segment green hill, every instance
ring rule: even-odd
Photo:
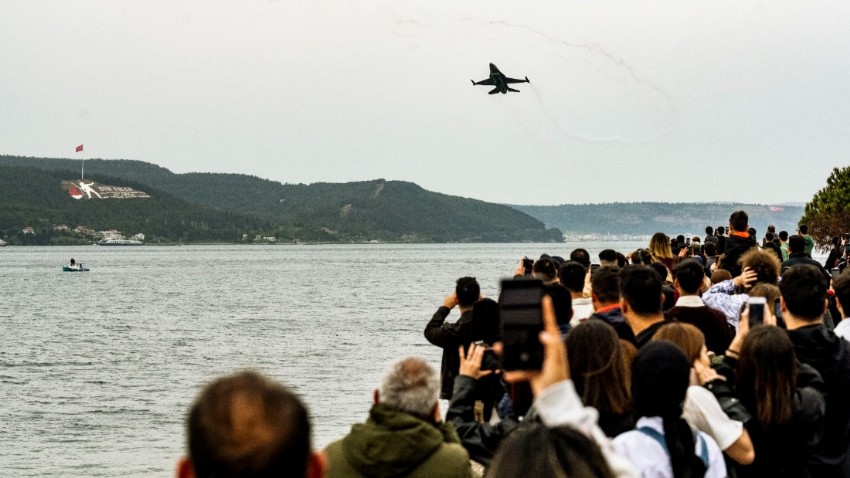
[[[144,232],[147,242],[170,241],[237,241],[243,233],[258,232],[268,227],[261,219],[219,211],[189,203],[164,192],[156,190],[147,185],[103,175],[98,175],[98,181],[106,184],[132,187],[149,193],[152,198],[135,200],[75,200],[59,187],[61,181],[74,177],[75,173],[60,170],[48,171],[30,167],[15,167],[0,165],[0,232],[13,243],[48,244],[53,243],[79,243],[82,239],[70,233],[60,233],[53,230],[56,225],[64,224],[70,227],[83,226],[95,230],[117,229],[128,235]],[[21,234],[24,227],[32,227],[36,234]]]
[[[650,235],[656,233],[704,235],[705,226],[727,226],[730,214],[737,210],[745,210],[750,218],[750,226],[756,228],[760,237],[770,224],[776,225],[777,231],[786,230],[793,234],[803,213],[803,206],[774,206],[732,203],[667,203],[645,202],[643,203],[622,203],[546,206],[511,206],[544,222],[547,227],[558,228],[568,234],[607,234]]]
[[[542,222],[507,206],[429,192],[412,183],[380,180],[346,183],[283,184],[247,175],[200,173],[176,174],[158,166],[140,161],[95,159],[86,161],[86,176],[102,183],[133,186],[146,191],[160,191],[206,213],[213,210],[229,214],[235,225],[244,217],[243,233],[277,236],[278,240],[333,241],[366,241],[371,240],[421,242],[559,242],[563,240],[560,230],[545,228]],[[80,164],[79,160],[0,156],[0,167],[34,168],[59,174],[46,180],[45,188],[55,188],[59,197],[58,180],[76,177]],[[260,221],[266,226],[260,231],[255,227]],[[161,206],[164,214],[168,209],[176,206]],[[26,202],[18,201],[19,207],[26,207]],[[112,207],[110,202],[101,207]],[[23,219],[18,210],[16,217]]]

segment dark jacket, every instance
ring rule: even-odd
[[[620,307],[615,307],[592,314],[588,319],[595,319],[604,321],[613,327],[617,333],[618,337],[633,344],[635,343],[635,337],[631,328],[625,321]]]
[[[572,308],[572,300],[571,295],[568,289],[560,284],[543,285],[544,294],[551,297],[556,316],[557,323],[562,336],[566,336],[570,329],[570,324]]]
[[[730,235],[726,241],[725,251],[723,259],[720,265],[723,269],[730,271],[733,278],[739,276],[742,271],[742,267],[740,263],[741,256],[753,247],[757,247],[756,241],[750,237],[743,237],[735,235]]]
[[[831,269],[836,267],[844,252],[842,248],[840,246],[831,248],[828,257],[824,263],[823,266],[827,271],[831,271]]]
[[[823,394],[824,384],[816,370],[804,364],[798,364],[797,388],[793,397],[791,422],[778,428],[767,430],[759,424],[757,419],[753,418],[746,422],[746,428],[751,438],[755,452],[755,461],[749,466],[734,464],[739,478],[779,477],[784,478],[816,478],[820,475],[812,473],[807,462],[821,438],[824,419],[825,405]],[[752,415],[756,412],[755,404],[748,397],[742,397],[742,403]],[[736,360],[725,356],[723,365],[733,372],[737,364]]]
[[[733,333],[728,324],[725,315],[721,312],[708,306],[696,307],[677,306],[670,309],[666,314],[680,322],[692,324],[701,330],[705,338],[706,346],[708,350],[713,352],[717,355],[724,355],[733,337]]]
[[[665,316],[664,320],[653,324],[636,335],[634,344],[638,350],[642,348],[645,345],[650,342],[655,333],[662,327],[667,324],[676,321],[673,319]]]
[[[450,312],[448,307],[440,306],[426,326],[424,333],[426,339],[431,343],[442,348],[441,375],[441,390],[440,399],[451,400],[454,380],[458,373],[460,362],[458,351],[458,346],[462,345],[466,347],[471,342],[476,340],[473,330],[471,309],[461,314],[457,322],[448,324],[444,323]]]
[[[818,269],[827,281],[828,284],[831,279],[831,275],[819,262],[809,257],[804,252],[798,252],[789,254],[789,260],[782,262],[782,272],[784,273],[787,269],[796,265],[803,264],[811,265]]]
[[[717,236],[717,250],[718,254],[722,254],[725,253],[727,242],[727,236]]]
[[[452,426],[447,423],[435,425],[412,415],[383,404],[376,404],[371,409],[366,423],[354,425],[346,437],[329,445],[325,450],[329,466],[324,476],[329,478],[350,477],[354,478],[365,477],[419,477],[464,478],[472,476],[468,453],[463,448]]]
[[[779,259],[780,263],[783,259],[782,254],[780,247],[776,244],[774,242],[770,241],[771,242],[766,242],[763,247],[763,249],[772,251],[776,256]]]
[[[850,344],[825,328],[823,324],[818,323],[789,331],[789,336],[793,344],[799,361],[810,366],[819,372],[825,384],[825,400],[826,406],[822,439],[809,458],[811,476],[819,478],[850,477]]]
[[[504,417],[496,424],[476,422],[474,410],[476,382],[473,378],[465,376],[458,376],[455,381],[453,395],[446,416],[446,421],[454,426],[462,444],[469,454],[471,459],[488,467],[495,452],[504,437],[518,426],[520,422],[512,417]]]

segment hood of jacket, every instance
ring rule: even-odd
[[[346,459],[358,472],[366,476],[383,477],[403,476],[408,474],[446,442],[460,443],[450,424],[444,423],[436,426],[412,415],[383,404],[376,404],[371,408],[369,418],[366,423],[354,425],[350,434],[343,439],[343,452]]]
[[[823,324],[819,323],[798,328],[789,332],[789,336],[794,344],[795,352],[799,361],[809,365],[819,371],[828,371],[835,367],[840,365],[843,350],[841,338],[829,332]]]
[[[740,252],[741,254],[753,247],[757,247],[758,245],[756,241],[752,238],[733,235],[727,238],[725,252],[727,255],[731,253]]]

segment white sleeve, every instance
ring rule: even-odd
[[[743,433],[743,426],[741,422],[730,419],[723,411],[714,395],[709,390],[699,386],[689,386],[683,409],[683,417],[691,426],[713,438],[721,450],[725,450],[739,439]]]
[[[707,443],[709,454],[709,465],[704,477],[707,478],[727,478],[727,470],[725,461],[723,455],[716,442],[705,434],[703,436]]]
[[[629,460],[615,451],[611,442],[598,425],[598,411],[592,407],[585,407],[582,403],[571,380],[565,380],[550,386],[543,390],[535,400],[534,407],[537,411],[542,422],[549,427],[554,427],[567,425],[579,430],[598,445],[609,466],[616,477],[637,477],[638,475]]]

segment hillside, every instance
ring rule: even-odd
[[[755,228],[760,236],[766,231],[769,224],[777,225],[777,231],[786,230],[793,234],[803,213],[803,207],[791,206],[772,207],[767,205],[702,203],[647,203],[625,203],[543,206],[511,206],[544,222],[547,227],[558,228],[568,234],[608,234],[649,235],[656,233],[704,235],[705,226],[727,226],[729,215],[736,210],[745,210],[750,218],[750,225]]]
[[[110,177],[122,182],[137,184],[139,189],[161,191],[200,208],[212,209],[243,218],[250,224],[258,218],[267,224],[261,234],[274,236],[283,241],[299,240],[314,241],[366,241],[370,240],[420,242],[559,242],[563,240],[560,230],[545,228],[542,222],[507,206],[431,192],[409,182],[377,180],[347,183],[283,184],[247,175],[200,173],[175,174],[163,168],[139,160],[85,160],[86,176],[104,182],[102,177]],[[61,174],[65,179],[76,177],[80,164],[79,160],[0,156],[0,166],[36,168]]]
[[[137,200],[75,200],[59,187],[61,180],[73,178],[75,173],[68,171],[47,171],[35,168],[13,167],[0,164],[0,232],[13,243],[45,244],[50,243],[74,243],[76,238],[69,233],[63,235],[55,232],[54,227],[63,223],[70,227],[83,226],[95,230],[117,229],[126,234],[144,233],[148,243],[162,241],[238,241],[243,233],[261,231],[265,227],[262,220],[242,215],[218,212],[210,208],[192,204],[146,185],[99,174],[98,180],[111,185],[132,187],[149,193],[152,198]],[[32,227],[36,234],[21,235],[23,227]]]

